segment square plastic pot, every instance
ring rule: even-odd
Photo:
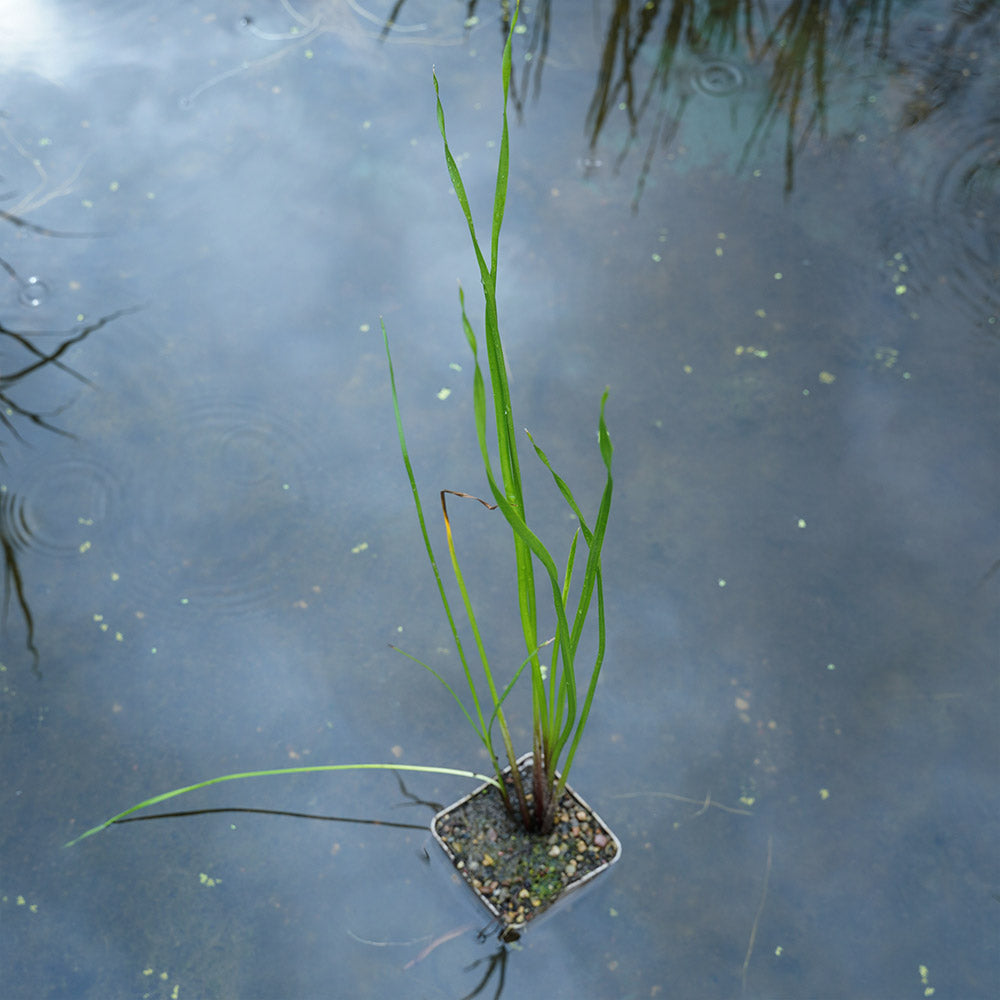
[[[462,878],[501,926],[501,938],[511,941],[519,936],[525,925],[591,881],[620,859],[621,842],[591,807],[567,785],[557,805],[552,834],[542,835],[527,833],[519,822],[507,812],[498,788],[487,783],[436,814],[432,822],[432,833]],[[516,761],[526,789],[531,788],[532,757],[530,752]],[[509,766],[503,773],[506,780],[511,772]]]

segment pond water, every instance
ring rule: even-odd
[[[471,790],[461,778],[360,772],[263,778],[208,788],[169,804],[183,810],[255,809],[385,822],[378,825],[226,811],[119,826],[65,849],[70,838],[148,796],[230,772],[368,760],[482,769],[478,743],[445,691],[388,643],[455,671],[399,456],[378,317],[389,329],[412,456],[422,488],[486,493],[472,425],[470,364],[459,319],[456,278],[474,303],[479,278],[444,164],[430,77],[436,67],[452,143],[482,229],[488,222],[498,136],[502,4],[372,0],[36,3],[0,7],[2,231],[0,506],[6,613],[0,648],[3,771],[0,828],[0,959],[5,997],[734,997],[994,997],[1000,987],[998,831],[1000,244],[1000,6],[988,1],[537,2],[525,6],[514,48],[510,193],[501,250],[500,306],[516,412],[592,512],[602,484],[595,434],[599,394],[607,384],[617,492],[604,556],[609,657],[571,782],[622,838],[622,863],[514,944],[501,946],[425,831],[432,809]],[[497,662],[519,663],[510,554],[498,525],[472,504],[454,512],[456,534]],[[561,552],[570,530],[542,470],[527,469],[530,515]],[[528,746],[523,693],[514,692],[515,738]]]

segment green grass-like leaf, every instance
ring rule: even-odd
[[[64,845],[70,847],[140,810],[160,803],[184,794],[225,782],[268,776],[350,770],[366,770],[371,769],[397,771],[401,770],[434,773],[471,778],[497,785],[495,778],[469,771],[443,767],[379,763],[360,764],[318,765],[244,772],[224,775],[157,795],[136,804],[87,831]]]
[[[442,674],[412,654],[399,650],[434,676],[454,699],[490,757],[494,778],[466,770],[432,766],[389,764],[335,764],[256,771],[225,775],[148,798],[67,843],[69,847],[143,808],[222,782],[274,775],[362,769],[403,770],[453,775],[488,781],[508,796],[492,737],[494,723],[500,731],[524,825],[545,830],[561,794],[588,719],[604,659],[606,643],[605,609],[601,557],[611,505],[613,449],[605,419],[608,390],[601,396],[597,436],[606,478],[593,527],[589,525],[576,496],[529,433],[529,441],[577,523],[561,575],[550,549],[528,525],[509,382],[498,316],[497,289],[500,235],[506,206],[510,160],[507,106],[511,74],[512,42],[519,11],[516,5],[502,59],[502,124],[489,244],[489,261],[483,251],[460,170],[449,146],[439,82],[433,73],[437,117],[448,173],[468,228],[481,279],[486,378],[480,360],[478,339],[467,312],[464,291],[459,289],[461,324],[473,361],[473,419],[484,472],[494,504],[511,530],[517,601],[526,657],[504,682],[499,681],[488,656],[453,538],[445,498],[449,492],[463,498],[471,495],[449,490],[440,491],[451,568],[480,662],[485,690],[481,690],[470,664],[439,568],[406,441],[388,335],[381,322],[399,445],[424,545],[462,669],[471,706]],[[534,761],[533,804],[531,810],[515,762],[517,756],[503,706],[525,669],[530,675]],[[580,703],[576,655],[596,595],[597,649]],[[538,636],[539,601],[535,575],[536,561],[549,585],[554,635],[540,643]],[[541,647],[551,645],[551,662],[547,679],[538,655]],[[574,602],[570,600],[575,585],[579,589]]]
[[[502,117],[488,259],[481,244],[462,175],[449,143],[439,81],[433,76],[437,117],[448,173],[468,230],[480,275],[483,298],[483,336],[489,393],[480,360],[477,336],[468,315],[464,291],[458,291],[462,326],[473,360],[473,415],[483,468],[493,500],[512,531],[516,592],[527,657],[499,697],[445,514],[453,572],[487,677],[490,694],[512,766],[514,758],[500,704],[527,665],[532,693],[535,769],[543,773],[543,784],[535,783],[535,822],[544,827],[553,797],[564,785],[589,715],[604,658],[606,635],[601,555],[611,506],[613,449],[605,420],[607,390],[602,394],[598,422],[598,444],[607,477],[592,529],[572,491],[531,436],[530,443],[578,523],[562,575],[549,548],[528,525],[510,389],[498,315],[497,290],[500,235],[506,207],[510,162],[509,127],[507,109],[512,59],[512,43],[518,12],[516,8],[502,58]],[[538,598],[535,575],[536,561],[548,579],[555,632],[547,684],[538,655]],[[597,650],[581,704],[578,692],[576,655],[596,592]],[[587,551],[570,624],[571,587],[580,538]],[[558,789],[555,776],[565,749]],[[527,812],[521,787],[522,813]],[[546,802],[539,802],[539,787]],[[494,466],[494,448],[499,471]]]

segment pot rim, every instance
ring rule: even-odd
[[[431,822],[431,833],[455,867],[465,884],[469,887],[502,927],[501,937],[509,941],[517,937],[529,921],[508,923],[494,903],[470,881],[467,871],[458,867],[459,859],[438,831],[438,822],[495,786],[485,782],[475,789],[436,813]],[[615,850],[614,856],[605,859],[596,867],[566,884],[550,904],[531,918],[531,924],[545,916],[568,896],[592,881],[594,877],[604,872],[621,858],[622,846],[619,838],[602,818],[568,783],[564,789],[564,794],[568,794],[578,806],[583,808],[613,843]],[[516,763],[520,771],[527,762],[533,761],[533,752],[529,751],[517,758]],[[512,768],[508,765],[501,773],[509,774]],[[557,781],[560,775],[556,772]]]

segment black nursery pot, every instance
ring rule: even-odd
[[[527,833],[507,811],[498,788],[485,784],[435,815],[431,825],[433,834],[459,873],[502,927],[501,937],[508,941],[516,938],[527,923],[610,867],[621,857],[621,843],[591,807],[567,785],[556,809],[553,831],[545,836]],[[531,788],[532,756],[529,752],[516,761],[526,789]],[[509,766],[503,773],[506,778],[510,772]]]

